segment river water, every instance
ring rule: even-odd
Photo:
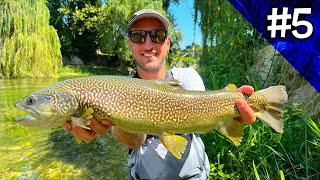
[[[39,78],[35,79],[21,78],[19,79],[0,79],[0,179],[124,179],[126,173],[127,151],[124,146],[118,143],[109,134],[98,137],[90,143],[79,142],[72,135],[61,128],[48,129],[50,128],[27,128],[14,123],[13,119],[19,113],[14,107],[15,102],[20,98],[26,96],[31,92],[54,83],[63,79],[47,78]]]

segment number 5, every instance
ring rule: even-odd
[[[304,34],[300,34],[297,30],[292,31],[292,33],[296,38],[300,39],[304,39],[310,37],[313,31],[313,25],[308,21],[302,20],[298,21],[299,14],[311,14],[311,8],[296,8],[295,7],[292,21],[292,25],[296,27],[301,26],[305,26],[307,30]]]

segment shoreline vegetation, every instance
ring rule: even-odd
[[[68,66],[64,66],[58,70],[57,77],[74,77],[81,76],[100,75],[125,75],[129,74],[118,69],[105,67],[106,66],[78,66],[66,65]]]
[[[172,1],[164,0],[88,1],[39,0],[35,2],[28,0],[2,0],[0,4],[0,37],[4,37],[0,42],[0,162],[0,179],[123,179],[126,173],[127,150],[109,135],[97,138],[91,143],[77,143],[76,139],[62,129],[32,129],[19,126],[12,121],[16,113],[13,105],[15,101],[33,91],[64,79],[74,77],[97,75],[128,75],[126,68],[134,64],[127,44],[126,28],[127,21],[133,12],[143,8],[155,9],[167,16],[172,25],[169,31],[171,38],[171,48],[167,59],[168,67],[195,67],[203,79],[207,90],[224,88],[229,82],[238,85],[252,85],[256,90],[275,85],[286,85],[289,96],[289,102],[285,107],[284,116],[285,120],[284,133],[279,135],[259,121],[251,125],[245,126],[243,142],[239,147],[235,147],[227,140],[215,132],[202,135],[211,166],[210,179],[320,179],[320,94],[301,77],[296,71],[241,15],[227,0],[215,1],[206,1],[194,0],[194,24],[199,23],[202,34],[202,44],[191,44],[183,49],[178,45],[183,36],[176,26],[173,14],[168,11],[170,4],[183,2],[179,0]],[[92,64],[96,66],[62,66],[67,64]],[[27,78],[6,78],[23,76]]]
[[[254,124],[245,126],[243,141],[239,147],[235,147],[226,139],[216,132],[212,132],[202,135],[211,166],[210,178],[213,179],[256,179],[265,178],[269,179],[300,178],[319,179],[320,175],[320,119],[315,116],[311,118],[302,106],[294,103],[288,103],[285,108],[284,113],[285,125],[283,134],[279,134],[275,132],[269,127],[258,120]],[[73,178],[101,178],[108,179],[119,176],[124,177],[126,174],[125,166],[127,159],[126,148],[114,140],[109,133],[105,136],[99,137],[91,143],[80,143],[70,134],[60,128],[50,130],[27,128],[16,125],[10,121],[15,113],[13,107],[9,106],[6,114],[5,119],[0,127],[2,133],[1,148],[1,152],[10,151],[10,156],[0,153],[0,159],[5,159],[4,163],[0,166],[3,172],[0,173],[11,178],[27,177],[44,178],[60,178],[64,177]],[[59,70],[59,78],[86,76],[108,74],[127,75],[120,71],[101,67],[67,66]],[[114,176],[105,173],[106,168],[114,172]],[[110,163],[117,168],[117,170],[110,168]]]

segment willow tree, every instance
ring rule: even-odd
[[[54,75],[62,64],[59,39],[55,29],[51,26],[49,26],[49,12],[45,0],[5,0],[0,3],[0,41],[0,62],[3,75],[7,77],[12,77],[49,76]]]
[[[194,0],[195,14],[195,22],[200,21],[200,26],[203,37],[203,50],[200,62],[200,69],[207,85],[211,88],[218,89],[229,83],[235,83],[239,85],[247,83],[256,86],[257,78],[256,74],[251,70],[251,66],[254,62],[254,56],[256,47],[263,41],[257,32],[227,0]]]

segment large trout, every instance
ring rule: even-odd
[[[284,86],[276,86],[261,90],[254,93],[248,98],[240,92],[237,92],[235,86],[229,85],[226,89],[215,91],[188,91],[183,89],[177,85],[176,81],[166,80],[144,80],[118,76],[94,76],[88,77],[71,79],[59,82],[51,86],[32,93],[18,102],[16,107],[30,114],[24,117],[16,118],[16,121],[25,126],[42,127],[52,127],[62,125],[64,120],[73,119],[78,124],[85,127],[85,120],[81,114],[89,109],[93,109],[93,115],[99,119],[107,119],[111,120],[113,124],[125,131],[133,133],[150,134],[158,136],[164,145],[175,157],[180,158],[185,149],[187,142],[182,136],[176,135],[182,133],[204,133],[214,129],[218,131],[230,139],[234,144],[239,145],[241,141],[243,124],[232,119],[240,115],[235,105],[235,101],[239,99],[245,99],[257,116],[268,124],[279,133],[283,132],[283,123],[281,119],[281,109],[283,105],[287,100],[287,94]]]

